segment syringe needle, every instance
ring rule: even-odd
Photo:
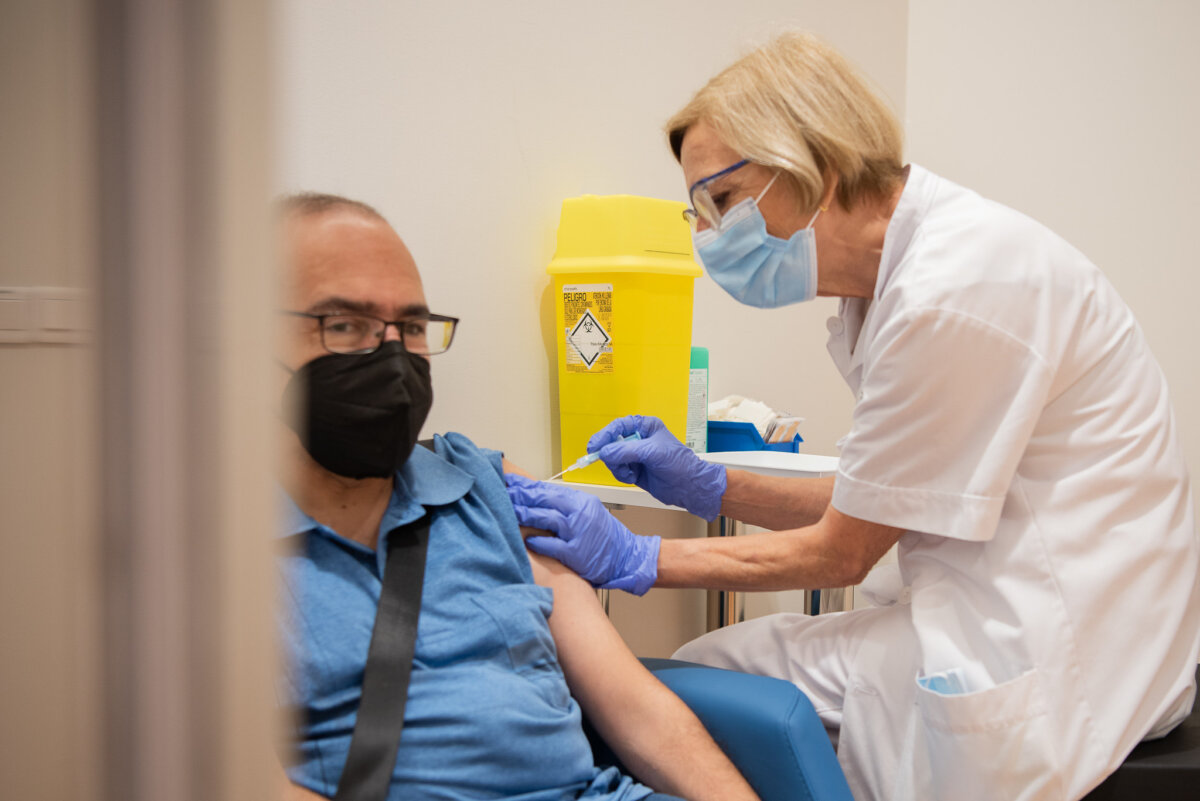
[[[599,451],[586,454],[574,463],[557,474],[545,480],[552,481],[563,476],[566,472],[585,467],[599,460]],[[639,440],[643,437],[637,431],[627,436],[619,438],[622,441]]]

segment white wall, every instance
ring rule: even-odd
[[[907,128],[910,159],[1042,221],[1081,249],[1103,270],[1134,311],[1168,379],[1193,478],[1200,474],[1200,317],[1196,308],[1200,293],[1195,231],[1200,217],[1200,158],[1195,147],[1200,123],[1200,52],[1194,37],[1200,26],[1200,4],[1183,0],[1109,2],[1013,0],[1000,4],[963,3],[958,0],[910,0],[907,82]]]
[[[546,266],[552,255],[561,200],[586,193],[628,193],[684,200],[682,179],[661,133],[662,124],[713,74],[745,50],[785,26],[806,26],[830,39],[864,67],[903,110],[905,4],[883,0],[840,2],[773,0],[573,3],[543,0],[516,3],[277,0],[279,43],[280,188],[335,191],[376,204],[406,239],[422,271],[432,309],[463,318],[455,348],[434,360],[435,406],[425,432],[459,430],[507,454],[536,475],[551,475],[559,457],[551,451],[551,393],[555,376]],[[811,419],[805,433],[814,451],[829,453],[848,424],[851,398],[824,352],[824,320],[833,310],[833,300],[766,314],[738,306],[707,279],[697,280],[694,343],[711,348],[713,396],[739,392]]]
[[[279,31],[279,188],[332,190],[374,203],[393,221],[418,258],[432,307],[464,318],[455,348],[435,361],[436,405],[425,432],[456,429],[507,453],[537,476],[554,472],[559,457],[551,451],[553,353],[547,276],[561,199],[585,193],[630,193],[684,199],[682,180],[661,135],[661,125],[706,79],[750,47],[785,26],[805,27],[831,40],[873,79],[906,122],[909,158],[1042,220],[1084,250],[1103,268],[1136,311],[1171,384],[1193,474],[1200,465],[1200,373],[1193,351],[1199,329],[1192,306],[1200,291],[1188,235],[1200,216],[1200,164],[1190,143],[1200,126],[1200,53],[1187,40],[1200,26],[1200,5],[1187,2],[962,3],[957,0],[784,0],[569,3],[540,0],[518,3],[399,3],[392,0],[275,0]],[[836,308],[830,299],[768,313],[739,306],[705,277],[696,281],[694,343],[711,348],[713,397],[739,392],[809,419],[804,431],[811,452],[830,453],[850,422],[851,398],[824,351],[825,320]],[[652,516],[627,515],[631,526],[654,525],[671,536],[695,536],[699,527],[655,524]],[[668,611],[682,632],[697,626],[696,609],[684,604]],[[641,653],[653,652],[651,633],[621,627]],[[614,618],[648,618],[614,597]]]

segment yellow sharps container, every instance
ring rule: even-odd
[[[585,456],[588,439],[614,418],[629,414],[657,415],[681,441],[685,439],[694,281],[702,272],[693,259],[689,227],[682,217],[685,203],[627,195],[585,196],[564,200],[557,235],[557,249],[547,271],[554,278],[562,468]],[[566,481],[619,485],[602,461],[564,475]]]

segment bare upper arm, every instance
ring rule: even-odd
[[[555,616],[559,617],[558,627],[568,620],[574,629],[582,617],[590,622],[600,622],[611,629],[611,623],[603,610],[594,588],[574,572],[555,559],[528,551],[535,582],[539,585],[550,588],[554,593],[554,604],[551,617],[552,634],[556,627]]]
[[[531,479],[535,478],[528,473],[528,472],[512,463],[507,458],[502,456],[502,468],[504,473],[514,473]]]
[[[521,476],[532,479],[533,477],[526,471],[512,463],[507,458],[502,456],[502,469],[504,473],[514,473]],[[528,538],[532,536],[553,536],[552,533],[542,529],[524,526],[520,526],[520,532],[523,538]]]
[[[549,622],[563,670],[572,692],[590,714],[588,707],[602,694],[604,685],[640,679],[654,680],[628,648],[605,613],[594,589],[583,579],[556,560],[537,554],[529,553],[536,583],[554,590],[554,603]]]

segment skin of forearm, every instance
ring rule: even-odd
[[[851,586],[860,582],[903,532],[899,529],[855,519],[829,507],[825,516],[814,525],[797,529],[732,537],[693,539],[663,539],[660,550],[656,586],[663,587],[745,591],[767,591]]]
[[[658,687],[639,693],[631,693],[619,706],[624,710],[637,710],[636,718],[628,722],[621,738],[626,747],[617,750],[625,764],[639,780],[659,791],[696,801],[729,801],[733,799],[758,799],[757,795],[715,744],[700,722],[674,693],[654,680]]]
[[[722,498],[721,515],[775,531],[800,528],[814,524],[821,519],[829,505],[833,490],[834,478],[791,478],[761,475],[741,470],[728,470],[726,491]]]

